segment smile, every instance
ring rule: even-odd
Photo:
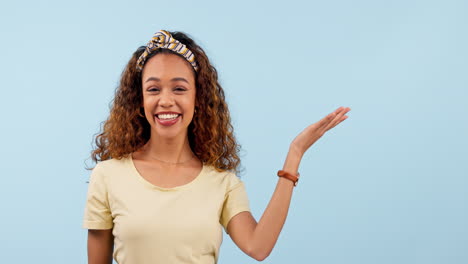
[[[175,119],[179,116],[181,115],[179,114],[160,114],[155,116],[157,117],[157,118],[161,120],[171,120]]]
[[[155,115],[155,117],[158,123],[164,126],[171,126],[178,122],[181,116],[180,114],[161,114],[159,115]]]

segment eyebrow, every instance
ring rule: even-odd
[[[171,82],[180,81],[186,82],[188,85],[189,83],[185,78],[181,77],[175,77],[170,80]],[[159,78],[155,77],[152,77],[148,78],[145,82],[145,83],[151,81],[155,81],[160,82],[161,80]]]

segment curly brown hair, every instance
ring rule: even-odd
[[[208,165],[212,165],[219,171],[232,171],[239,172],[240,159],[238,155],[240,146],[236,141],[224,92],[218,81],[217,71],[211,64],[204,50],[199,46],[186,34],[182,32],[169,32],[176,39],[187,46],[194,54],[199,68],[195,73],[196,89],[195,109],[198,110],[188,128],[188,137],[190,146],[195,155],[203,162]],[[137,60],[145,50],[145,46],[140,46],[134,53],[122,73],[119,85],[116,89],[109,116],[95,139],[96,146],[91,155],[94,162],[106,160],[113,158],[120,159],[142,147],[150,138],[150,126],[144,115],[144,110],[141,106],[143,98],[142,93],[142,79],[141,72],[136,69]],[[166,49],[157,49],[148,56],[146,61],[157,54],[170,53],[181,56],[173,51]]]

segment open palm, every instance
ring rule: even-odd
[[[348,107],[340,107],[333,112],[329,114],[319,121],[307,127],[292,141],[291,145],[302,153],[304,153],[320,138],[329,130],[348,118],[345,114],[352,110]]]

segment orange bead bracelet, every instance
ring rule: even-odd
[[[286,172],[282,170],[279,170],[277,174],[279,177],[283,177],[289,180],[290,180],[294,183],[294,187],[296,186],[299,179],[300,174],[298,173],[297,172],[297,176],[290,173]]]

